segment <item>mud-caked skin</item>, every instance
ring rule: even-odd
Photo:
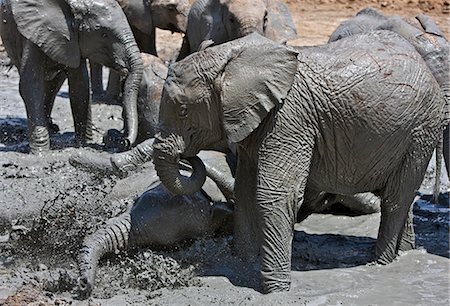
[[[186,30],[187,18],[190,6],[188,0],[153,0],[149,1],[135,0],[116,0],[124,12],[134,36],[140,51],[146,53],[157,56],[156,43],[156,35],[155,28],[180,33],[185,33]],[[115,72],[110,73],[107,92],[103,92],[102,77],[102,66],[91,62],[91,84],[94,99],[99,100],[118,100],[121,93],[122,84],[120,80],[120,76]]]
[[[188,17],[186,34],[177,60],[181,60],[188,55],[210,45],[217,45],[249,34],[255,32],[260,34],[279,43],[283,43],[297,36],[296,28],[288,8],[282,1],[278,0],[196,0],[192,5]]]
[[[175,195],[166,190],[164,186],[158,181],[153,184],[151,188],[140,196],[129,210],[118,217],[110,219],[106,225],[93,234],[86,237],[78,257],[80,272],[80,298],[87,298],[91,292],[95,283],[95,276],[99,259],[105,254],[136,246],[147,247],[169,247],[174,246],[188,239],[194,239],[220,233],[231,233],[233,225],[233,204],[229,202],[212,202],[218,197],[210,191],[215,189],[212,181],[206,181],[202,190],[189,195]]]
[[[88,1],[73,1],[28,0],[24,1],[6,0],[1,2],[0,19],[0,34],[6,50],[20,74],[19,91],[25,103],[28,120],[30,145],[31,153],[49,149],[49,135],[50,115],[55,97],[64,80],[68,79],[70,100],[75,126],[75,136],[77,144],[83,144],[91,135],[90,125],[89,84],[85,58],[89,59],[116,70],[125,78],[123,105],[126,116],[124,143],[133,144],[137,136],[137,109],[136,105],[138,89],[142,76],[142,61],[132,33],[122,10],[115,0]]]
[[[161,101],[159,122],[160,132],[155,138],[153,149],[153,161],[160,179],[167,188],[176,194],[190,194],[200,184],[188,178],[181,178],[178,169],[178,159],[192,159],[201,149],[213,149],[224,141],[237,144],[238,150],[235,191],[234,230],[234,247],[243,257],[252,258],[260,254],[262,282],[265,292],[289,290],[293,229],[297,214],[315,210],[313,199],[317,198],[322,192],[349,195],[364,192],[372,192],[381,197],[381,221],[376,246],[376,257],[379,263],[391,263],[399,250],[406,250],[415,246],[411,220],[408,216],[415,192],[419,187],[431,156],[440,136],[445,104],[439,85],[415,48],[402,37],[391,31],[375,31],[321,46],[298,49],[278,45],[260,35],[255,34],[198,52],[170,66]]]
[[[446,113],[445,117],[447,122],[444,126],[443,137],[443,153],[447,172],[450,176],[449,165],[449,150],[450,146],[449,142],[450,108],[450,45],[443,33],[436,24],[430,17],[423,14],[419,14],[412,20],[406,20],[398,16],[386,16],[372,8],[366,8],[357,13],[355,16],[341,23],[335,31],[331,35],[329,41],[332,42],[350,36],[377,30],[389,30],[398,33],[411,43],[420,54],[432,72],[440,86],[446,100]],[[440,169],[440,157],[436,166]]]

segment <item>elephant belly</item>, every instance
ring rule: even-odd
[[[405,141],[405,136],[402,132],[394,133],[390,135],[377,135],[360,127],[351,129],[335,130],[334,137],[320,137],[317,142],[313,155],[308,182],[309,186],[317,190],[340,194],[352,194],[361,192],[376,191],[382,189],[387,176],[401,166],[401,163],[407,150],[409,142]]]

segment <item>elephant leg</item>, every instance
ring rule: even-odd
[[[109,73],[108,82],[105,99],[106,101],[115,102],[120,100],[120,94],[121,96],[123,86],[122,85],[122,81],[120,75],[115,71],[111,69],[110,69]]]
[[[280,146],[279,137],[267,140],[259,152],[259,160],[257,181],[256,198],[262,232],[261,253],[261,273],[264,292],[286,291],[290,289],[291,275],[291,262],[292,242],[294,227],[298,211],[304,200],[307,179],[312,156],[312,149],[309,145],[315,141],[285,142]],[[302,148],[301,153],[298,148]]]
[[[58,92],[66,78],[66,76],[63,72],[59,72],[52,80],[46,80],[44,83],[44,100],[46,117],[48,120],[48,126],[50,133],[55,134],[59,132],[59,126],[52,122],[51,114],[56,96]]]
[[[30,148],[30,153],[37,153],[51,149],[50,148],[49,135],[47,125],[48,124],[45,111],[44,96],[44,81],[45,71],[43,63],[45,63],[45,56],[37,46],[26,40],[24,47],[20,71],[19,91],[22,98],[25,103],[28,121],[28,129]]]
[[[105,94],[105,92],[103,88],[103,69],[101,64],[96,63],[89,60],[90,70],[90,79],[92,95],[92,100],[96,101],[97,100],[101,100]]]
[[[241,257],[249,261],[254,260],[258,255],[260,246],[258,221],[256,213],[257,211],[255,195],[256,185],[256,167],[254,162],[245,150],[239,149],[238,152],[238,160],[236,172],[235,189],[235,195],[236,199],[234,213],[234,239],[233,243],[235,252]]]
[[[140,31],[136,28],[132,27],[132,30],[137,44],[141,52],[147,53],[152,55],[157,56],[156,43],[156,37],[155,28],[150,35],[144,33]]]
[[[68,69],[68,73],[69,93],[71,106],[75,129],[75,146],[84,145],[87,139],[92,138],[91,119],[89,85],[89,78],[85,60],[81,60],[80,67],[73,69]]]
[[[381,220],[376,245],[376,252],[377,262],[384,264],[392,262],[399,250],[407,250],[415,247],[415,237],[412,222],[411,203],[412,205],[415,195],[415,191],[419,188],[427,166],[425,162],[420,165],[418,161],[423,160],[428,160],[432,153],[431,150],[427,154],[421,155],[422,152],[411,152],[400,166],[398,172],[391,175],[388,180],[386,186],[381,195],[382,200],[381,205]],[[421,143],[422,147],[427,146]],[[414,145],[410,147],[420,147]]]

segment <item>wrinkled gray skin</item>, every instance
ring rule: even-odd
[[[124,113],[126,114],[124,143],[134,144],[137,134],[137,109],[136,105],[138,89],[142,76],[142,63],[137,46],[122,10],[116,1],[110,0],[93,1],[89,0],[78,1],[72,0],[61,1],[41,0],[6,0],[1,2],[0,22],[0,34],[6,50],[19,71],[20,77],[19,89],[26,106],[28,120],[30,147],[32,153],[49,149],[49,126],[52,126],[50,115],[55,96],[67,76],[71,106],[75,124],[75,136],[77,144],[83,144],[90,135],[89,85],[85,59],[88,58],[116,70],[125,77],[124,102]]]
[[[126,16],[139,48],[143,52],[157,56],[156,45],[156,36],[155,29],[157,28],[174,32],[185,33],[186,29],[187,17],[190,6],[188,0],[152,0],[148,1],[140,0],[116,0],[122,8]],[[91,87],[94,99],[117,100],[121,92],[121,83],[118,75],[114,73],[110,73],[106,97],[104,97],[105,93],[103,90],[102,79],[102,66],[91,62]]]
[[[137,143],[139,143],[154,136],[158,125],[159,108],[162,90],[167,74],[168,68],[160,58],[151,54],[141,53],[144,64],[143,76],[139,89],[137,106],[138,110],[139,125]]]
[[[92,290],[95,283],[95,276],[99,259],[105,254],[132,247],[168,247],[177,245],[186,240],[219,233],[230,233],[233,226],[233,199],[228,197],[227,202],[223,202],[224,196],[218,192],[215,182],[220,189],[222,180],[213,173],[207,173],[214,181],[206,180],[202,190],[189,195],[173,195],[156,179],[151,188],[140,196],[136,201],[133,206],[120,216],[113,218],[103,227],[85,238],[78,259],[80,271],[80,294],[82,298],[87,298]],[[207,169],[222,173],[222,169],[217,169],[215,165],[223,166],[224,161],[223,154],[212,152],[204,152],[203,159]],[[225,170],[225,175],[232,177],[230,172]]]
[[[160,109],[160,134],[155,137],[153,156],[156,171],[164,185],[171,191],[178,194],[190,194],[202,187],[202,180],[197,181],[180,175],[178,171],[178,160],[184,159],[197,162],[196,154],[202,149],[214,149],[226,143],[237,143],[238,151],[235,191],[236,202],[234,213],[234,247],[243,257],[253,259],[260,251],[262,284],[265,292],[289,290],[293,229],[297,214],[308,214],[316,210],[315,200],[320,198],[321,192],[349,195],[364,192],[372,192],[381,197],[381,220],[375,253],[377,261],[385,264],[391,262],[400,250],[407,250],[414,247],[414,235],[411,220],[408,216],[415,192],[419,188],[429,160],[440,136],[439,128],[443,119],[445,102],[435,79],[415,49],[399,35],[390,31],[377,31],[324,45],[296,50],[272,42],[255,34],[198,52],[171,66],[164,87]]]
[[[443,152],[447,173],[450,174],[449,167],[449,151],[450,145],[449,141],[450,99],[450,45],[442,32],[430,17],[420,13],[413,21],[405,20],[398,16],[386,16],[371,8],[366,8],[357,13],[355,16],[341,23],[335,31],[331,35],[329,41],[332,42],[349,36],[376,30],[391,30],[401,35],[411,43],[422,56],[441,87],[447,102],[446,111],[446,122],[443,134]],[[436,166],[439,167],[439,162]]]
[[[188,17],[186,34],[177,60],[181,60],[188,55],[203,48],[205,43],[216,45],[256,32],[270,39],[280,43],[283,43],[289,40],[297,37],[296,28],[287,6],[281,0],[196,0],[192,5]]]

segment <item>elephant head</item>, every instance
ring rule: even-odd
[[[183,42],[177,61],[182,59],[192,53],[200,50],[205,47],[205,42],[208,41],[207,45],[217,45],[223,43],[242,37],[251,33],[257,33],[279,43],[283,43],[297,36],[295,24],[293,22],[287,6],[282,1],[276,0],[196,0],[192,5],[189,12],[186,35]]]
[[[194,192],[202,186],[204,179],[203,167],[198,159],[193,159],[200,150],[216,149],[226,143],[238,143],[244,140],[257,128],[272,109],[280,105],[290,89],[297,68],[296,53],[256,34],[252,34],[243,38],[236,40],[195,53],[181,61],[171,65],[163,90],[159,120],[159,133],[155,138],[153,149],[153,159],[158,175],[165,186],[174,193],[185,194]],[[178,173],[178,163],[181,159],[190,159],[194,161],[191,178],[184,177]]]
[[[116,1],[112,0],[89,1],[85,0],[78,1],[74,0],[10,0],[15,22],[21,35],[36,45],[50,58],[58,63],[71,68],[78,68],[81,58],[88,58],[96,62],[116,70],[125,77],[124,103],[125,123],[125,129],[127,133],[127,142],[134,143],[137,135],[138,120],[137,115],[137,95],[142,76],[143,66],[139,51],[124,13]]]
[[[166,30],[184,33],[186,30],[187,17],[189,10],[189,2],[186,0],[152,0],[148,1],[138,0],[117,0],[117,1],[123,9],[131,24],[143,33],[148,35],[152,35],[155,27]]]
[[[252,1],[244,0],[219,0],[223,10],[222,21],[229,40],[235,39],[249,34],[255,32],[275,41],[279,42],[283,42],[296,36],[296,31],[291,18],[290,14],[286,5],[280,1],[276,0],[256,0]]]

